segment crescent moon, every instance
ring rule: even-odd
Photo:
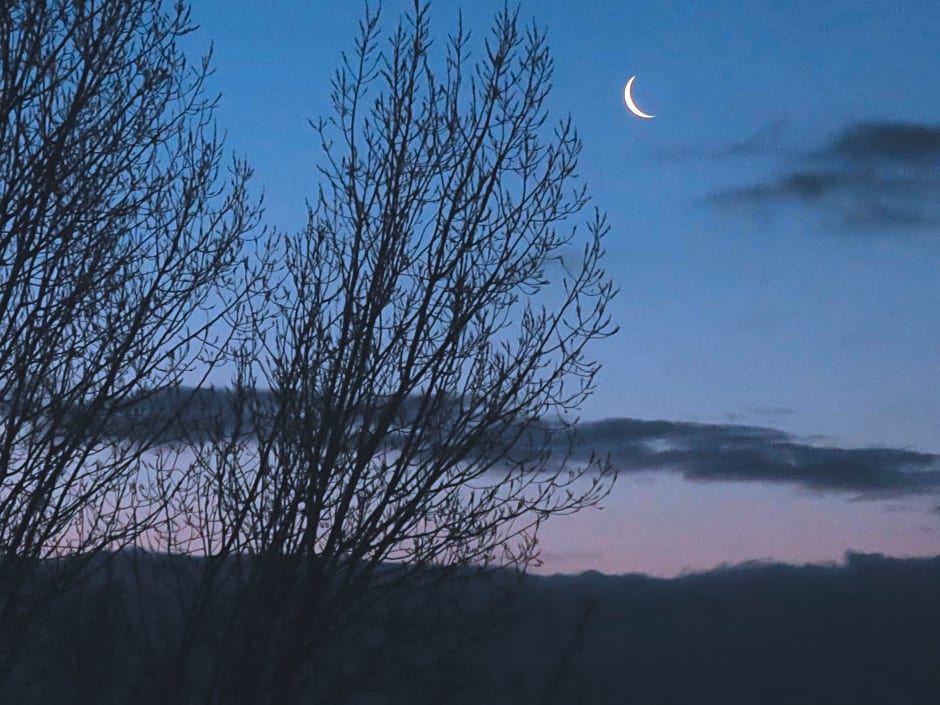
[[[632,76],[627,82],[624,89],[624,101],[629,111],[634,115],[640,118],[647,119],[651,119],[656,116],[654,115],[646,113],[637,106],[632,96],[632,86],[637,76]]]

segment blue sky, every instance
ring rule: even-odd
[[[940,454],[940,98],[940,4],[932,1],[882,2],[667,2],[520,2],[521,14],[546,28],[557,69],[549,106],[560,117],[571,114],[584,142],[580,173],[611,222],[607,265],[622,290],[611,312],[622,332],[596,349],[603,364],[597,392],[584,409],[584,419],[627,418],[773,427],[802,443],[848,448],[884,447]],[[218,116],[230,149],[248,158],[265,193],[266,222],[288,230],[300,227],[316,183],[317,139],[305,120],[329,113],[329,80],[342,50],[350,50],[363,3],[273,1],[195,2],[193,18],[202,28],[187,40],[194,54],[214,43],[212,89],[222,93]],[[479,41],[500,2],[481,0],[473,3],[435,2],[432,24],[443,40],[460,8]],[[656,119],[633,119],[622,104],[623,84],[637,74],[634,97]],[[410,2],[387,2],[382,13],[389,24]],[[927,543],[940,550],[934,519]]]

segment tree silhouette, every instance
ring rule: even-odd
[[[452,578],[498,567],[528,568],[538,560],[537,529],[544,520],[595,505],[609,489],[610,475],[601,460],[565,465],[573,414],[592,390],[598,365],[588,357],[588,345],[615,332],[605,308],[616,291],[601,266],[607,223],[596,211],[579,231],[571,223],[590,203],[575,171],[581,144],[569,118],[551,126],[546,106],[553,65],[541,30],[522,26],[515,11],[500,11],[476,61],[471,58],[469,35],[459,24],[439,68],[433,61],[428,3],[419,1],[384,42],[377,12],[366,10],[356,44],[332,79],[332,116],[312,123],[322,143],[321,185],[302,232],[280,234],[268,243],[280,262],[252,304],[263,322],[241,349],[231,418],[252,420],[199,446],[189,489],[173,507],[214,559],[202,586],[206,596],[220,589],[227,558],[251,555],[239,603],[225,620],[229,628],[215,671],[213,696],[224,702],[284,702],[309,691],[334,700],[363,677],[345,670],[340,643],[355,625],[386,618],[416,584],[450,586]],[[366,635],[352,647],[366,649]]]
[[[248,292],[243,260],[246,237],[257,222],[258,208],[245,193],[250,169],[235,159],[224,174],[222,145],[213,123],[214,100],[203,93],[209,60],[195,67],[186,62],[177,41],[191,30],[188,11],[181,3],[167,10],[159,0],[83,0],[25,0],[3,4],[0,22],[0,418],[0,662],[7,664],[18,634],[41,609],[44,598],[74,580],[90,555],[126,544],[148,528],[159,507],[148,504],[146,489],[161,469],[148,451],[173,418],[172,408],[138,426],[132,440],[117,438],[116,419],[125,424],[153,390],[206,378],[237,326],[233,316]]]

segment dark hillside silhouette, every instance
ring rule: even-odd
[[[459,583],[442,592],[437,581],[418,583],[404,605],[378,605],[338,643],[331,668],[342,668],[347,677],[349,702],[370,703],[612,703],[678,704],[683,703],[933,703],[940,695],[940,559],[892,559],[877,555],[849,554],[843,566],[744,565],[666,580],[635,575],[610,576],[592,572],[575,576],[527,577],[520,583],[509,572]],[[180,621],[177,580],[184,571],[170,569],[168,556],[126,553],[63,599],[47,617],[45,628],[33,631],[21,647],[28,656],[7,689],[0,691],[0,702],[35,703],[62,702],[151,702],[172,669],[168,650]],[[195,646],[186,693],[197,701],[208,675],[198,667],[209,659],[220,623],[213,623]],[[383,622],[377,615],[393,616],[397,608],[419,609],[412,626],[422,622],[430,641],[394,633],[394,619]],[[499,612],[485,612],[498,593],[504,598]],[[176,559],[188,562],[190,575],[198,575],[198,558]],[[213,614],[225,615],[224,596]],[[485,623],[509,619],[508,627]],[[437,597],[425,599],[432,584]],[[369,644],[387,645],[370,651]]]

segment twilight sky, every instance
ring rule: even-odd
[[[847,548],[901,554],[940,553],[940,314],[940,53],[940,5],[933,0],[738,2],[574,2],[522,0],[521,16],[546,27],[557,70],[550,105],[558,117],[571,113],[584,142],[580,173],[611,222],[607,265],[622,290],[611,311],[622,332],[596,349],[605,366],[583,416],[596,447],[612,451],[624,475],[602,511],[551,523],[544,534],[546,570],[641,571],[664,575],[759,557],[797,561],[838,559]],[[222,93],[218,116],[230,149],[250,159],[266,201],[266,222],[287,230],[299,227],[316,186],[317,143],[306,119],[328,114],[329,80],[343,50],[350,50],[363,7],[358,1],[195,2],[194,21],[202,27],[188,39],[194,56],[214,43],[212,89]],[[437,1],[432,9],[433,28],[443,38],[453,27],[458,6],[479,41],[503,0]],[[621,100],[624,81],[636,73],[635,99],[655,120],[631,118]],[[383,17],[390,25],[411,2],[385,2]]]

